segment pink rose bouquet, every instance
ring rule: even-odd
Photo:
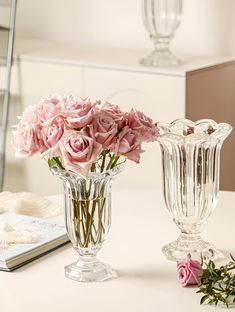
[[[63,169],[73,171],[86,178],[89,172],[102,172],[113,168],[123,161],[121,158],[128,159],[139,164],[141,152],[143,152],[142,145],[145,142],[155,141],[157,138],[157,130],[152,120],[143,113],[133,109],[129,112],[122,111],[119,106],[108,103],[103,104],[99,101],[93,103],[88,98],[84,99],[77,97],[70,96],[65,98],[57,94],[41,99],[39,103],[33,106],[29,106],[24,112],[17,126],[13,140],[16,151],[16,155],[25,157],[34,155],[36,153],[42,153],[43,157],[46,157],[50,166],[56,163]]]
[[[111,185],[114,179],[121,170],[123,162],[128,159],[136,163],[140,163],[140,157],[143,152],[142,143],[157,140],[157,130],[152,120],[141,112],[133,109],[129,112],[122,111],[119,106],[99,101],[93,102],[89,99],[70,96],[65,98],[59,95],[53,95],[40,100],[38,104],[30,106],[25,110],[13,134],[13,141],[17,156],[27,157],[39,153],[46,159],[52,173],[59,176],[63,181],[64,185],[65,213],[65,219],[68,235],[75,249],[80,254],[79,261],[65,267],[65,275],[72,279],[80,281],[103,281],[114,276],[110,266],[96,260],[95,256],[106,238],[110,225],[111,193]],[[87,262],[87,257],[91,257],[92,261]]]

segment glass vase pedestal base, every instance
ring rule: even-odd
[[[170,243],[162,247],[162,251],[168,260],[173,261],[179,261],[187,259],[187,255],[191,253],[192,259],[196,260],[201,261],[201,258],[206,261],[211,260],[221,260],[226,258],[227,256],[226,252],[216,249],[214,245],[210,243],[203,240],[200,236],[195,236],[186,234],[181,234],[177,240]]]
[[[182,60],[170,53],[168,55],[168,53],[166,54],[151,54],[141,59],[140,60],[140,64],[144,66],[155,67],[161,67],[176,66],[182,64]]]
[[[112,270],[112,268],[107,264],[103,263],[100,261],[96,259],[88,260],[79,258],[79,260],[69,265],[65,266],[65,276],[70,279],[81,282],[100,282],[113,278],[117,276],[116,272]]]

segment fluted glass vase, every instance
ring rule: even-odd
[[[109,265],[99,261],[96,257],[97,252],[100,250],[107,237],[111,223],[111,190],[113,179],[120,171],[121,167],[118,166],[111,170],[100,173],[90,173],[86,180],[74,172],[63,170],[56,166],[50,168],[53,174],[57,175],[63,180],[64,190],[65,220],[68,236],[72,243],[74,249],[78,252],[79,256],[78,261],[66,266],[65,267],[65,274],[68,278],[82,282],[96,282],[106,280],[116,275]]]
[[[149,55],[141,59],[140,62],[142,65],[149,66],[165,66],[176,65],[181,63],[180,59],[173,55],[170,49],[170,43],[172,39],[177,28],[179,27],[181,19],[183,4],[183,0],[142,0],[142,15],[144,24],[154,44],[154,51]]]
[[[218,257],[223,257],[222,251],[217,250],[213,245],[203,240],[200,235],[201,228],[207,221],[211,213],[217,204],[219,190],[220,156],[221,145],[233,129],[229,124],[223,123],[218,124],[212,120],[205,119],[194,122],[185,119],[181,119],[168,124],[158,123],[157,126],[159,132],[159,136],[158,140],[160,144],[162,153],[163,181],[164,197],[166,205],[181,233],[177,240],[163,247],[163,252],[168,259],[174,261],[186,259],[188,252],[195,258],[214,259]]]

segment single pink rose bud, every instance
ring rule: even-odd
[[[45,122],[52,118],[54,119],[59,115],[61,114],[62,106],[62,105],[64,101],[63,97],[58,94],[56,94],[51,96],[45,97],[34,107],[34,111],[38,118],[41,122]]]
[[[191,255],[189,253],[185,261],[181,261],[177,262],[177,264],[178,282],[184,287],[195,285],[197,285],[197,286],[201,284],[201,279],[203,272],[203,270],[201,264],[197,261],[191,259]]]
[[[104,149],[109,148],[109,145],[113,138],[118,132],[118,128],[113,118],[112,118],[104,112],[100,112],[94,117],[92,122],[90,126],[89,127],[89,133],[90,135],[94,140],[102,145]]]
[[[79,173],[83,177],[87,177],[91,167],[92,163],[96,161],[98,156],[102,150],[102,146],[98,143],[92,138],[87,136],[80,131],[72,130],[65,130],[62,136],[57,145],[46,151],[45,155],[47,155],[50,157],[60,157],[62,161],[63,166],[68,170]]]
[[[50,148],[55,146],[58,143],[62,136],[64,131],[64,125],[63,121],[59,122],[61,121],[56,122],[58,121],[51,119],[47,122],[45,122],[41,124],[41,131],[38,133],[40,145],[43,152]]]
[[[114,154],[119,156],[123,156],[137,163],[139,163],[140,158],[140,154],[144,151],[141,150],[141,139],[139,133],[133,130],[127,126],[125,126],[118,134],[114,139],[112,143],[109,148]]]
[[[91,103],[90,99],[88,98],[83,99],[78,97],[74,97],[70,96],[71,97],[68,97],[65,104],[63,108],[63,113],[65,114],[68,127],[72,128],[73,129],[80,129],[86,126],[91,123],[94,113],[94,109],[95,105]]]
[[[105,113],[106,114],[114,120],[117,125],[119,130],[121,130],[127,123],[127,113],[123,112],[118,106],[107,102],[101,106],[101,112]]]
[[[143,113],[139,111],[132,109],[128,115],[128,126],[139,133],[141,137],[141,140],[145,142],[153,142],[157,140],[157,136],[158,136],[157,130],[154,124],[152,119],[148,117]]]
[[[16,151],[15,155],[17,156],[15,157],[27,157],[31,156],[40,151],[40,145],[39,140],[37,134],[39,130],[38,129],[37,125],[28,123],[28,124],[19,123],[18,127],[14,133],[13,134],[13,143],[15,147]]]

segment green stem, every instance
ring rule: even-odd
[[[76,200],[72,200],[73,204],[73,215],[74,213],[73,217],[74,227],[76,239],[77,240],[76,243],[77,244],[81,245],[82,244],[81,240],[80,229],[80,212],[79,205],[76,204],[78,204]]]
[[[94,212],[95,214],[96,202],[98,200],[94,200],[92,206],[92,210],[90,215],[89,216],[87,224],[86,238],[84,243],[84,247],[88,247],[89,239],[90,235],[92,238],[92,232],[91,230],[93,222]]]
[[[109,170],[112,164],[113,160],[115,156],[116,155],[112,155],[110,158],[109,162],[106,168],[106,170]]]
[[[91,172],[95,172],[96,170],[96,163],[94,163],[96,162],[92,163],[91,167],[90,171],[91,169]]]
[[[105,151],[102,157],[101,171],[102,173],[104,170],[105,165],[106,155],[107,154]]]
[[[99,233],[98,234],[96,242],[101,243],[102,241],[102,234],[106,233],[105,232],[105,228],[103,224],[103,213],[106,200],[106,198],[103,198],[103,200],[101,206],[101,208],[99,204],[98,211],[99,220],[98,229]]]
[[[111,169],[113,169],[116,165],[120,157],[121,156],[116,156],[115,159],[112,164],[110,168]]]
[[[106,168],[106,170],[113,169],[117,163],[119,159],[120,156],[112,155],[108,164]]]
[[[86,225],[85,227],[87,220],[86,222],[87,215],[86,210],[86,206],[84,202],[80,201],[81,211],[81,217],[82,223],[81,221],[82,226],[83,236],[82,235],[83,239],[83,243],[80,245],[83,247],[86,235]]]

